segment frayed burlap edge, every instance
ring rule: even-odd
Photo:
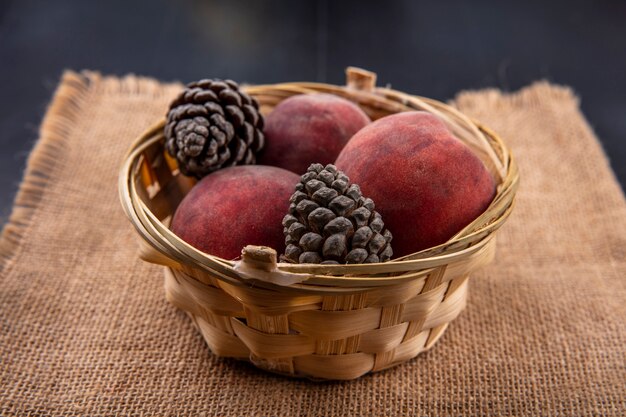
[[[545,80],[539,80],[514,92],[504,92],[496,88],[490,88],[474,90],[467,90],[459,92],[454,98],[451,103],[458,107],[470,108],[476,105],[475,99],[476,95],[480,95],[482,102],[495,102],[518,106],[539,105],[548,98],[567,102],[571,106],[578,107],[580,103],[580,99],[571,87],[551,83]]]
[[[67,140],[80,116],[83,101],[88,94],[119,94],[159,96],[181,88],[180,83],[162,84],[153,78],[139,77],[131,74],[120,78],[112,76],[102,76],[99,72],[89,71],[76,72],[67,69],[62,75],[59,86],[54,94],[41,125],[38,139],[28,158],[24,175],[15,198],[10,216],[0,235],[0,273],[6,273],[19,251],[21,239],[27,232],[38,209],[48,184],[54,180],[57,169],[62,165],[62,156],[67,145]]]
[[[53,179],[59,164],[59,159],[65,148],[67,138],[80,113],[81,104],[89,87],[89,81],[87,77],[67,70],[63,75],[60,85],[56,91],[41,125],[39,138],[28,158],[25,173],[14,201],[12,212],[0,235],[0,273],[5,272],[16,254],[22,238],[30,225],[34,214],[37,210],[48,183]]]
[[[469,113],[475,108],[487,106],[503,105],[512,109],[534,107],[539,107],[548,100],[554,105],[560,106],[565,105],[573,107],[580,111],[580,99],[575,90],[571,87],[557,84],[553,84],[546,80],[538,80],[516,91],[508,92],[493,88],[460,91],[448,104]],[[619,186],[620,182],[611,166],[610,158],[604,147],[602,141],[598,138],[597,142],[601,150],[600,158],[616,186],[616,191],[624,202],[626,202],[626,191]],[[590,137],[599,138],[586,118],[582,117],[582,122]]]

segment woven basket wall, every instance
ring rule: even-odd
[[[354,379],[366,373],[385,369],[408,360],[433,346],[466,303],[469,273],[493,259],[495,244],[494,234],[511,213],[518,181],[518,170],[508,149],[497,135],[449,106],[437,101],[375,86],[375,74],[349,67],[347,87],[308,82],[246,87],[246,91],[257,99],[266,115],[279,101],[296,94],[323,92],[339,95],[355,102],[374,120],[400,111],[423,110],[436,114],[480,157],[499,184],[496,197],[484,213],[445,244],[381,264],[346,265],[299,265],[276,263],[276,252],[269,247],[245,247],[241,260],[231,261],[198,251],[175,236],[168,228],[170,218],[180,201],[195,182],[179,174],[175,162],[164,152],[163,121],[147,131],[133,144],[122,167],[119,186],[122,205],[140,237],[140,255],[144,260],[165,266],[165,292],[169,302],[188,313],[215,355],[251,361],[257,367],[282,374],[319,379]]]

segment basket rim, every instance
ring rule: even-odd
[[[427,275],[434,269],[465,260],[470,257],[482,259],[492,252],[494,232],[507,220],[514,206],[515,195],[519,182],[519,172],[514,158],[503,140],[494,132],[479,122],[471,119],[452,107],[436,100],[409,94],[386,88],[376,88],[372,92],[360,91],[330,84],[305,82],[261,85],[244,87],[249,94],[256,96],[285,98],[290,95],[314,92],[330,92],[345,96],[357,102],[373,103],[388,110],[391,105],[400,111],[415,110],[424,110],[439,114],[447,112],[444,121],[462,126],[464,130],[456,129],[455,136],[459,137],[459,131],[468,135],[479,135],[478,142],[484,146],[489,157],[501,163],[494,168],[501,178],[494,178],[498,184],[495,197],[485,212],[443,244],[387,262],[374,264],[330,265],[280,263],[272,265],[272,272],[290,278],[290,287],[297,290],[325,287],[344,287],[353,291],[383,285],[393,285]],[[163,140],[162,132],[165,121],[161,119],[136,139],[126,154],[120,171],[118,186],[120,200],[125,213],[143,240],[152,250],[161,254],[153,262],[178,268],[186,266],[209,272],[218,278],[237,285],[249,285],[254,276],[248,276],[240,261],[227,260],[201,251],[186,243],[167,228],[148,208],[136,192],[134,179],[145,150],[156,142]],[[401,274],[393,277],[380,277],[389,273]],[[262,283],[271,287],[274,283]]]

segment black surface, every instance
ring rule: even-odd
[[[37,128],[63,69],[94,69],[106,74],[134,73],[163,79],[188,81],[208,77],[220,77],[255,83],[310,80],[343,84],[345,66],[356,65],[378,72],[380,83],[391,83],[394,88],[442,100],[452,98],[457,91],[491,86],[513,91],[540,78],[571,86],[582,99],[582,108],[604,145],[623,187],[626,179],[626,1],[544,1],[540,2],[460,1],[419,2],[415,1],[170,1],[0,0],[0,211],[0,223],[6,220],[28,153],[37,137]]]

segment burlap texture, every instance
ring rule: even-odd
[[[129,142],[160,117],[179,87],[136,77],[104,78],[92,73],[66,73],[48,111],[11,218],[0,242],[0,412],[1,416],[213,415],[624,415],[626,408],[626,313],[624,305],[626,298],[626,203],[595,136],[580,112],[577,99],[570,90],[540,82],[509,96],[494,90],[462,93],[455,102],[460,109],[494,129],[510,144],[520,165],[522,182],[514,215],[499,233],[497,261],[471,278],[469,304],[434,349],[401,366],[347,383],[317,383],[271,375],[239,362],[214,358],[186,316],[164,301],[161,268],[138,261],[134,231],[123,214],[117,197],[117,173]]]

